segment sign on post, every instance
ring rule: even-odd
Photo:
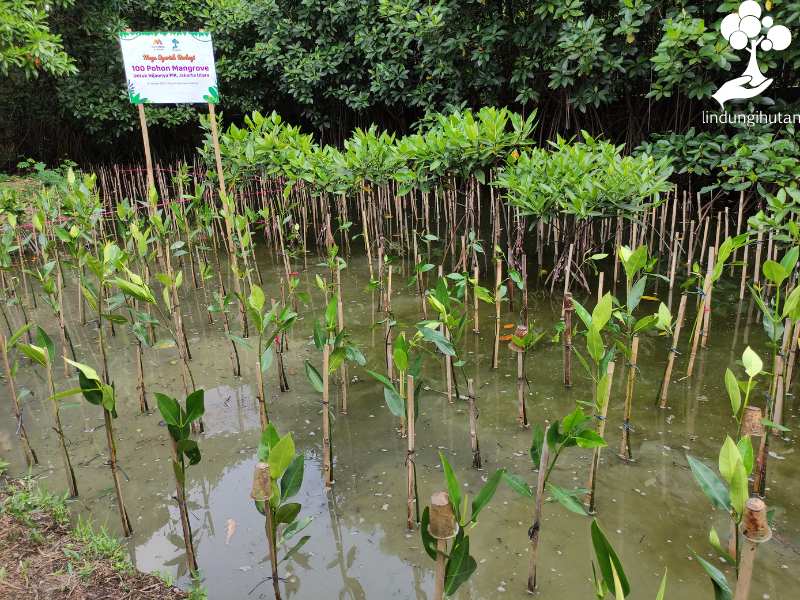
[[[120,32],[119,37],[127,81],[129,100],[134,104],[197,103],[217,104],[219,99],[211,33],[205,32]]]

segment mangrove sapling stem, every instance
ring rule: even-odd
[[[479,319],[479,296],[478,298],[477,288],[479,284],[479,268],[477,262],[473,268],[474,289],[475,288],[473,295],[473,334],[480,334]],[[424,316],[427,320],[427,311]],[[424,302],[422,306],[426,306]]]
[[[343,361],[339,371],[340,381],[340,392],[341,398],[340,413],[346,415],[348,412],[348,385],[347,362]],[[338,332],[343,331],[345,327],[344,320],[344,315],[342,295],[341,276],[341,268],[337,265],[335,273],[337,293],[337,312]],[[391,294],[391,268],[390,266],[389,277],[389,294]]]
[[[407,456],[406,460],[407,472],[407,528],[412,531],[419,520],[416,516],[418,512],[418,505],[416,495],[416,467],[415,462],[416,458],[415,443],[415,402],[414,377],[408,374],[407,378],[406,397],[407,439]]]
[[[494,296],[495,304],[495,330],[494,347],[492,359],[492,369],[498,369],[499,363],[499,351],[501,320],[501,303],[500,290],[502,282],[502,259],[498,256],[495,261],[495,292]]]
[[[129,537],[133,532],[130,520],[126,510],[118,471],[116,449],[116,445],[113,435],[112,416],[110,412],[104,408],[103,410],[106,435],[109,452],[109,463],[114,484],[118,507],[122,524],[124,536]]]
[[[574,247],[574,243],[570,243],[566,262],[563,294],[564,298],[569,291],[570,276],[572,260]],[[564,318],[564,313],[566,309],[566,301],[562,305],[562,312],[561,317]]]
[[[620,457],[629,462],[633,460],[630,438],[631,428],[632,405],[637,367],[639,340],[639,336],[635,335],[632,340],[631,347],[631,354],[628,366],[626,393],[624,409],[624,417],[622,429],[622,434],[620,446]]]
[[[31,445],[22,417],[22,411],[16,389],[13,372],[11,368],[8,353],[8,340],[4,335],[0,334],[0,354],[2,356],[6,379],[7,384],[12,402],[14,414],[16,421],[16,430],[22,442],[23,448],[28,466],[39,464],[37,455]]]
[[[545,431],[544,437],[545,441],[542,446],[537,479],[536,497],[533,523],[528,532],[530,544],[530,552],[529,573],[527,583],[527,589],[529,593],[535,593],[537,588],[537,573],[538,551],[542,519],[542,511],[544,496],[545,483],[549,472],[548,467],[550,456],[550,451],[549,444],[546,442],[549,429],[552,425],[549,425]]]
[[[589,491],[586,500],[587,512],[594,515],[596,506],[596,492],[597,474],[599,467],[601,447],[594,448],[587,487]],[[611,389],[615,368],[615,364],[613,361],[608,364],[607,371],[607,383],[606,390],[602,391],[605,396],[597,401],[603,400],[598,417],[597,433],[603,439],[607,420],[608,407],[610,402]]]
[[[527,412],[525,400],[525,387],[527,383],[524,370],[525,349],[517,347],[513,342],[509,344],[509,348],[517,354],[517,386],[518,408],[518,423],[524,430],[530,427],[527,417]],[[517,333],[520,333],[519,328]]]
[[[678,350],[677,350],[684,318],[688,295],[683,292],[679,305],[675,328],[673,332],[672,342],[668,357],[664,378],[662,382],[659,399],[659,408],[664,409],[667,407],[667,400],[669,387],[674,363]]]
[[[746,286],[746,281],[748,265],[749,245],[750,244],[746,244],[744,250],[744,255],[740,282],[739,297],[740,301],[744,299],[745,292]]]
[[[78,497],[78,489],[75,474],[67,448],[60,417],[60,412],[53,379],[53,365],[48,350],[45,348],[46,360],[47,381],[51,402],[52,413],[54,424],[54,429],[59,440],[70,497],[74,498]]]
[[[564,296],[562,311],[564,322],[563,353],[563,366],[564,370],[563,377],[564,384],[567,388],[572,386],[571,368],[572,348],[572,314],[574,310],[572,299],[572,293],[566,292]]]
[[[476,400],[473,379],[467,379],[468,394],[469,426],[470,440],[473,458],[472,462],[472,466],[477,469],[482,469],[482,462],[478,437],[477,428],[477,422],[479,414],[476,404]]]
[[[756,553],[759,545],[770,540],[772,535],[768,522],[766,505],[760,498],[748,498],[746,503],[742,531],[745,541],[739,558],[737,583],[735,589],[734,600],[748,600],[750,591]]]
[[[137,393],[139,400],[140,412],[143,414],[149,413],[149,409],[147,401],[144,375],[143,358],[143,351],[141,342],[137,337],[136,350],[137,382]]]
[[[198,569],[193,542],[193,536],[189,518],[189,514],[188,507],[186,502],[185,483],[176,477],[176,498],[179,510],[181,524],[186,552],[187,569],[194,575]],[[178,451],[177,442],[170,436],[172,457],[174,463],[184,465],[183,455]],[[185,478],[185,470],[182,471]]]
[[[782,417],[784,401],[784,364],[793,329],[792,323],[790,319],[786,319],[785,323],[783,341],[779,352],[774,356],[774,378],[772,395],[773,401],[773,408],[772,421],[778,425],[782,425]]]
[[[323,456],[323,476],[325,488],[330,489],[333,485],[332,460],[332,453],[330,431],[329,394],[329,370],[330,346],[327,342],[323,347],[323,352],[322,377],[323,381],[322,416],[322,432],[323,438],[322,442]]]

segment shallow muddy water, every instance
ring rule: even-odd
[[[619,443],[625,369],[618,359],[597,494],[598,518],[623,561],[635,598],[654,598],[662,574],[669,569],[667,598],[713,598],[712,586],[691,551],[711,557],[707,536],[711,524],[723,535],[729,530],[727,516],[713,508],[694,482],[684,456],[688,452],[715,468],[718,449],[726,433],[736,432],[723,382],[724,369],[734,364],[748,343],[766,359],[765,336],[747,301],[740,305],[723,285],[715,297],[709,349],[700,353],[694,378],[682,382],[688,351],[676,363],[667,411],[654,407],[669,347],[666,338],[642,338],[633,415],[633,464],[624,464],[615,456]],[[321,401],[304,377],[303,359],[320,360],[309,339],[313,322],[325,309],[320,295],[313,292],[314,306],[302,308],[286,354],[291,392],[280,393],[274,368],[269,374],[270,416],[281,433],[293,431],[297,447],[306,454],[306,473],[299,500],[313,522],[306,531],[312,538],[299,554],[281,566],[285,598],[431,598],[434,564],[422,549],[419,533],[405,531],[405,441],[396,432],[397,422],[384,405],[382,388],[360,368],[350,366],[349,414],[336,416],[333,439],[335,487],[330,494],[323,489],[321,470]],[[198,560],[210,598],[272,598],[263,520],[248,497],[260,430],[255,398],[255,357],[242,350],[243,377],[232,377],[222,323],[208,325],[203,292],[190,291],[183,302],[195,381],[206,390],[205,434],[198,436],[203,462],[188,469],[187,485]],[[427,358],[423,375],[430,389],[423,394],[417,428],[417,457],[420,497],[425,505],[432,492],[446,488],[436,452],[444,451],[468,491],[476,490],[500,466],[536,482],[528,452],[532,435],[516,423],[516,356],[502,343],[500,369],[490,370],[493,339],[492,306],[484,305],[479,335],[465,333],[466,371],[476,382],[483,470],[472,469],[466,402],[449,403],[442,393],[442,362]],[[188,586],[167,433],[157,414],[139,415],[132,338],[120,326],[110,342],[110,370],[117,389],[119,419],[115,422],[119,458],[126,477],[123,486],[135,533],[127,544],[137,568],[175,575],[179,585]],[[760,548],[751,598],[795,599],[800,581],[800,478],[794,442],[798,421],[796,396],[787,396],[785,424],[794,431],[771,443],[767,504],[775,510],[775,537]],[[503,485],[471,534],[478,571],[456,596],[461,599],[524,598],[533,504]],[[62,414],[81,494],[72,509],[120,535],[100,410],[77,398],[65,401]],[[540,551],[540,597],[577,599],[592,597],[590,521],[549,502],[544,509]],[[575,400],[591,401],[591,386],[575,360],[572,389],[562,386],[562,346],[547,342],[527,356],[529,418],[533,423],[554,420],[572,410]],[[353,257],[343,275],[346,326],[368,358],[368,368],[383,371],[383,341],[375,295],[367,291],[366,261]],[[42,484],[57,492],[66,489],[41,376],[24,366],[18,383],[34,392],[25,401],[25,420],[42,465],[32,470]],[[179,363],[174,349],[147,352],[145,365],[148,393],[161,391],[182,397]],[[17,442],[7,390],[0,388],[0,450],[17,476],[27,470]],[[590,451],[575,449],[565,453],[554,474],[554,482],[567,487],[586,486]],[[79,360],[98,366],[97,327],[69,322]],[[399,284],[393,307],[399,330],[410,330],[421,318],[419,300]],[[551,328],[559,319],[561,300],[531,292],[531,316],[539,327]],[[279,294],[272,260],[265,258],[261,264],[267,296]],[[314,290],[314,273],[323,269],[313,266],[301,275],[304,288]],[[41,307],[36,315],[56,340],[57,331]],[[504,305],[503,324],[517,319]],[[680,348],[687,349],[689,327],[685,325]],[[763,405],[764,377],[754,402]],[[60,376],[58,390],[75,385]],[[690,301],[687,322],[694,317],[694,302]],[[646,302],[641,311],[658,308]]]

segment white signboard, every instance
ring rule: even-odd
[[[119,37],[125,69],[130,101],[135,104],[188,103],[219,103],[219,98],[211,34],[206,32],[120,32]]]

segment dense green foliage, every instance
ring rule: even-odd
[[[634,145],[654,131],[684,131],[697,122],[700,110],[717,108],[709,96],[721,83],[744,68],[746,53],[733,51],[718,32],[720,19],[737,8],[738,2],[547,0],[533,3],[510,0],[421,0],[305,1],[179,0],[174,2],[86,0],[78,3],[57,2],[29,25],[47,27],[61,37],[79,72],[64,78],[43,77],[29,82],[19,70],[10,73],[13,83],[0,91],[0,112],[9,120],[0,126],[8,144],[3,159],[13,165],[20,155],[68,155],[84,159],[112,150],[118,155],[136,156],[136,111],[128,104],[116,34],[121,29],[206,29],[214,34],[223,108],[233,121],[255,110],[276,110],[292,122],[316,130],[324,141],[339,141],[357,126],[376,122],[383,128],[406,133],[424,115],[457,107],[510,106],[527,115],[535,108],[546,125],[538,130],[539,141],[584,130]],[[193,107],[147,108],[157,146],[182,152],[196,140],[196,113]],[[800,63],[800,43],[783,51],[759,53],[759,60],[777,76],[767,93],[780,106]],[[762,3],[777,22],[791,28],[799,21],[800,1],[773,0]],[[34,7],[44,3],[16,0],[11,6]],[[8,41],[0,40],[3,55],[8,54]],[[44,72],[64,73],[43,63]]]

